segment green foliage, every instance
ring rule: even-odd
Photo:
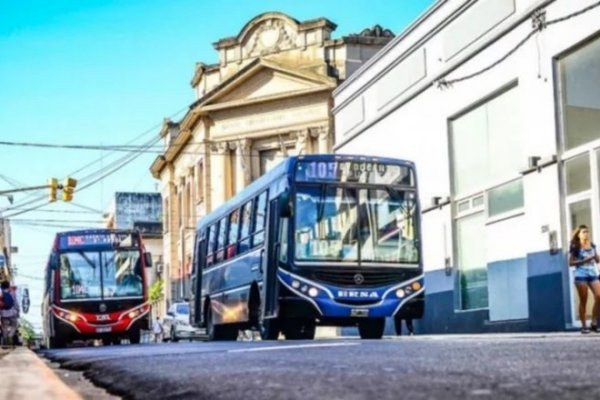
[[[150,303],[154,305],[161,301],[164,297],[164,282],[162,278],[156,281],[150,286],[149,291],[149,297]]]
[[[35,337],[35,333],[33,327],[31,323],[25,319],[21,317],[19,323],[19,332],[20,336],[24,342],[28,343],[34,341]]]

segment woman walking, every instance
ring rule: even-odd
[[[588,292],[588,286],[594,295],[594,304],[592,314],[591,330],[597,333],[598,329],[597,325],[600,303],[600,284],[596,264],[600,262],[600,258],[596,251],[596,246],[590,241],[589,234],[589,228],[585,225],[580,225],[575,231],[571,239],[570,248],[569,265],[575,268],[575,284],[579,298],[579,315],[582,326],[581,333],[584,334],[590,333],[590,329],[587,328],[586,311]]]

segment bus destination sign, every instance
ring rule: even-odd
[[[93,246],[104,247],[108,246],[117,247],[129,247],[133,246],[132,234],[111,232],[104,234],[99,233],[95,234],[71,234],[62,236],[60,242],[61,248],[79,247],[86,246]]]
[[[354,182],[376,184],[388,184],[413,185],[412,174],[410,168],[400,165],[366,161],[299,161],[296,168],[296,181],[301,182],[317,182],[321,181],[336,182]]]

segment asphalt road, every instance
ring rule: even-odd
[[[595,399],[600,398],[600,334],[583,336],[575,333],[558,335],[525,335],[403,337],[376,341],[362,341],[357,339],[305,341],[242,342],[155,344],[85,348],[46,351],[41,354],[61,364],[62,368],[80,370],[97,385],[104,387],[114,394],[133,399],[366,399],[443,399],[460,398]]]

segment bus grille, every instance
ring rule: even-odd
[[[366,287],[373,287],[391,285],[395,283],[399,283],[408,278],[407,274],[403,271],[387,271],[383,272],[373,271],[334,271],[330,270],[317,270],[312,272],[310,276],[313,280],[328,284],[339,286]],[[363,276],[364,280],[359,286],[355,282],[355,275],[359,273]]]

